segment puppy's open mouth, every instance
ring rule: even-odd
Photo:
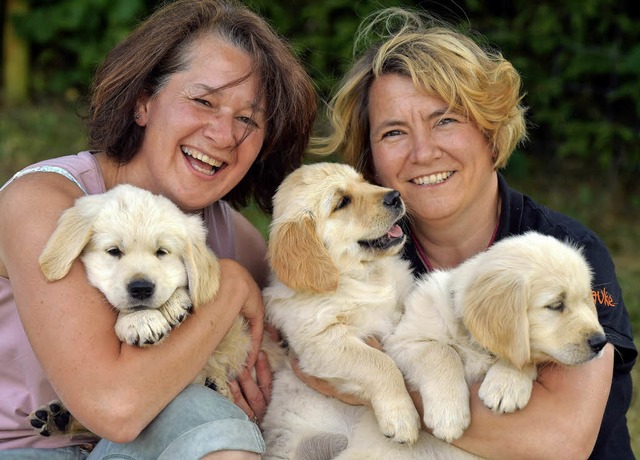
[[[373,249],[380,250],[384,250],[397,245],[404,243],[405,239],[405,236],[402,230],[398,224],[394,224],[387,232],[384,236],[375,239],[369,240],[362,240],[357,242],[362,246]]]
[[[225,163],[215,160],[204,154],[195,150],[189,148],[185,146],[181,146],[182,153],[189,158],[188,159],[192,167],[196,170],[204,174],[213,175],[225,166]]]

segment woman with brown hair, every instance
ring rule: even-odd
[[[92,150],[39,163],[19,172],[0,192],[0,458],[103,458],[258,458],[264,446],[256,421],[264,414],[270,381],[268,366],[258,352],[263,332],[263,306],[259,290],[266,277],[265,244],[259,232],[235,208],[252,200],[269,212],[273,193],[284,176],[301,164],[316,113],[316,98],[311,81],[290,49],[261,18],[233,0],[178,0],[159,9],[110,52],[94,77],[89,116],[89,146]],[[39,270],[37,260],[61,213],[82,195],[101,193],[125,182],[168,197],[185,212],[202,215],[209,232],[208,243],[221,260],[221,284],[218,296],[184,321],[160,346],[140,348],[120,343],[114,331],[115,312],[88,282],[82,265],[76,261],[68,276],[59,282],[47,283]],[[190,385],[239,313],[250,323],[253,348],[246,367],[256,367],[258,382],[251,380],[247,371],[232,388],[240,408],[206,387]],[[27,414],[53,399],[60,399],[79,421],[102,439],[92,451],[86,439],[39,436],[28,423]]]

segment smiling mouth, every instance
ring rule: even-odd
[[[219,170],[225,167],[226,163],[218,161],[198,151],[189,148],[185,146],[181,146],[181,150],[188,159],[192,167],[199,172],[211,176],[215,174]]]
[[[389,229],[385,235],[375,239],[358,241],[358,244],[364,247],[377,250],[385,250],[391,247],[405,243],[406,237],[399,225],[396,223]]]
[[[418,185],[436,185],[444,182],[451,177],[454,173],[454,171],[445,171],[447,172],[442,172],[412,179],[412,182]]]

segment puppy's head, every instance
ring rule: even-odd
[[[330,292],[337,289],[340,274],[349,270],[358,270],[362,265],[399,252],[405,240],[405,236],[396,222],[405,214],[405,208],[398,192],[368,183],[350,166],[333,163],[318,163],[303,166],[292,173],[283,181],[274,197],[274,210],[270,233],[268,254],[272,270],[282,282],[297,291]]]
[[[553,361],[566,365],[575,365],[583,363],[599,355],[606,342],[603,329],[599,323],[591,289],[591,271],[579,249],[552,237],[531,232],[524,235],[512,237],[498,242],[488,250],[460,266],[461,282],[456,288],[463,310],[463,319],[467,327],[479,343],[496,355],[519,367],[531,362]]]
[[[38,260],[46,280],[55,281],[67,275],[75,258],[81,257],[90,283],[100,290],[116,309],[125,311],[146,308],[157,308],[164,304],[177,288],[188,287],[195,307],[213,298],[218,288],[219,278],[217,258],[206,248],[206,232],[200,217],[182,213],[175,204],[166,198],[129,185],[120,185],[103,194],[91,195],[79,198],[74,205],[63,213],[54,231]]]

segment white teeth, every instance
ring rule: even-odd
[[[204,154],[200,152],[189,149],[188,147],[182,146],[181,149],[183,153],[199,160],[214,167],[215,168],[219,168],[224,163],[211,158]]]
[[[443,182],[450,177],[453,173],[453,171],[449,171],[447,172],[442,172],[438,173],[413,179],[412,182],[419,185],[434,185]]]

